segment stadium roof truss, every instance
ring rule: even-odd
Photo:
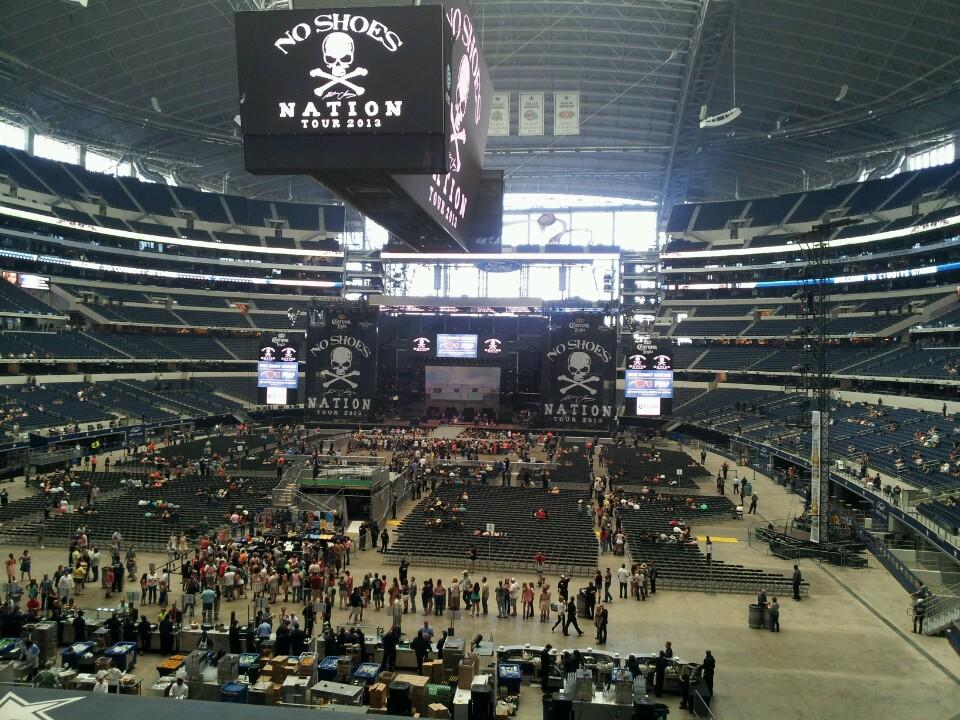
[[[960,123],[960,4],[952,0],[600,0],[472,0],[495,90],[511,94],[511,136],[489,138],[487,166],[506,170],[508,191],[592,194],[669,202],[743,197],[827,186],[891,168],[907,152],[950,138]],[[284,7],[288,0],[90,0],[87,9],[66,0],[5,0],[0,25],[0,111],[40,130],[144,157],[204,186],[275,198],[326,199],[330,196],[309,177],[254,177],[243,172],[236,117],[238,108],[233,30],[233,10]],[[518,92],[545,92],[545,136],[517,136]],[[553,92],[580,92],[581,135],[553,136]],[[721,127],[700,128],[701,111],[711,117],[737,106],[742,115]]]

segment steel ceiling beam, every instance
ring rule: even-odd
[[[697,150],[700,135],[699,118],[701,105],[706,105],[711,94],[732,24],[737,0],[703,0],[700,13],[691,33],[687,71],[677,112],[677,118],[660,193],[659,202],[658,227],[663,227],[674,203],[683,199],[686,193],[690,169]]]

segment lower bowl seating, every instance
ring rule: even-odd
[[[592,571],[597,563],[597,543],[590,514],[578,515],[578,500],[590,501],[586,491],[560,490],[558,494],[513,487],[442,487],[420,502],[401,523],[398,535],[387,553],[397,562],[404,556],[420,564],[446,565],[467,568],[471,543],[475,544],[479,562],[504,569],[533,568],[533,557],[539,551],[547,556],[547,571],[554,574]],[[428,510],[440,500],[454,507],[465,506],[465,512],[445,514]],[[474,536],[476,530],[484,532],[488,523],[494,523],[496,537]],[[427,521],[442,515],[449,517],[441,527],[428,527]],[[541,508],[548,514],[546,520],[535,520],[532,514]],[[466,490],[470,499],[461,503],[461,496]]]

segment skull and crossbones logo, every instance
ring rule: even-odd
[[[367,76],[368,72],[366,68],[360,67],[350,68],[355,60],[355,44],[353,39],[349,34],[342,32],[333,32],[325,37],[322,44],[323,61],[327,68],[318,67],[310,71],[310,76],[326,80],[325,84],[314,89],[314,93],[319,97],[325,97],[330,89],[336,86],[342,88],[336,92],[345,97],[362,96],[365,92],[365,88],[350,81],[354,78]]]
[[[455,100],[451,102],[450,115],[452,130],[450,137],[452,148],[450,155],[450,172],[459,173],[462,167],[461,154],[461,146],[466,140],[466,130],[464,126],[464,120],[467,108],[471,82],[469,58],[465,55],[461,59],[458,70]]]
[[[324,369],[319,372],[321,376],[329,378],[327,381],[322,383],[323,388],[328,388],[337,383],[343,383],[354,389],[358,388],[358,383],[351,380],[349,378],[360,375],[359,371],[351,369],[353,361],[353,354],[351,350],[345,347],[340,346],[333,349],[330,356],[330,369]]]
[[[589,374],[591,369],[591,358],[589,354],[581,351],[570,353],[566,364],[571,375],[561,374],[556,379],[570,384],[560,388],[560,392],[565,394],[576,388],[587,391],[591,395],[596,395],[598,390],[589,385],[600,380],[599,376]]]

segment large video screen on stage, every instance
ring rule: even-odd
[[[425,366],[425,368],[425,393],[428,400],[481,401],[493,395],[500,395],[500,367]]]
[[[477,356],[478,340],[478,336],[474,334],[437,334],[436,357],[441,358],[462,358],[475,359]]]

